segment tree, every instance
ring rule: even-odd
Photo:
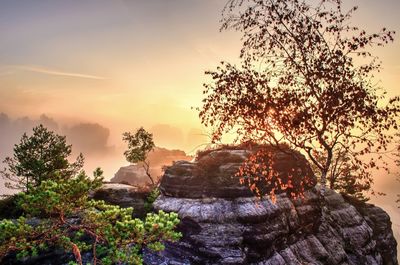
[[[372,174],[370,171],[354,162],[357,160],[351,158],[351,154],[346,153],[346,151],[343,147],[342,149],[336,150],[334,156],[337,158],[333,160],[332,165],[329,170],[327,176],[330,189],[335,190],[341,193],[354,198],[360,201],[364,201],[365,202],[369,200],[365,193],[370,190],[373,183],[373,179]],[[317,157],[316,159],[322,163],[324,159],[323,157]],[[314,171],[318,172],[318,168],[314,165]],[[382,192],[377,194],[383,194]]]
[[[321,194],[324,194],[327,179],[331,182],[330,186],[335,188],[338,176],[329,176],[333,166],[341,161],[350,159],[351,163],[365,170],[378,166],[375,159],[366,160],[365,155],[385,150],[393,137],[388,133],[389,128],[398,127],[396,117],[400,111],[399,97],[387,99],[373,80],[374,73],[381,69],[381,65],[369,50],[373,47],[383,46],[393,40],[394,32],[383,28],[380,32],[371,34],[350,24],[350,20],[357,8],[344,12],[341,0],[324,0],[313,2],[290,0],[229,0],[223,12],[222,29],[233,29],[243,33],[243,44],[240,55],[242,66],[240,67],[224,62],[214,71],[206,72],[213,81],[205,85],[203,105],[199,115],[203,124],[213,127],[213,141],[217,141],[228,131],[235,130],[240,141],[252,141],[278,146],[283,143],[306,155],[317,170],[321,185]]]
[[[72,151],[72,146],[66,143],[66,137],[58,135],[44,127],[43,124],[33,128],[33,133],[30,137],[24,132],[19,144],[14,145],[14,153],[13,157],[6,157],[4,162],[7,166],[4,170],[0,172],[3,178],[7,180],[6,186],[10,188],[28,191],[28,187],[38,187],[43,181],[52,179],[55,180],[68,178],[74,175],[82,169],[84,159],[81,153],[77,158],[75,162],[71,163],[67,160]]]
[[[177,213],[166,213],[162,211],[147,214],[145,221],[132,217],[133,208],[122,208],[105,204],[104,201],[95,201],[88,198],[88,194],[102,185],[102,171],[97,169],[92,180],[83,172],[72,178],[63,179],[59,181],[49,180],[43,180],[38,187],[32,189],[30,193],[20,193],[19,205],[23,208],[25,215],[20,217],[16,220],[5,219],[0,221],[0,263],[9,254],[16,254],[17,259],[21,259],[47,253],[55,248],[71,254],[71,259],[76,261],[67,264],[83,264],[83,259],[81,253],[90,253],[90,264],[142,264],[141,251],[146,247],[157,252],[163,249],[165,241],[176,241],[181,237],[181,233],[173,231],[179,222]],[[38,223],[33,225],[26,220],[35,216]]]
[[[123,133],[123,140],[128,143],[128,150],[125,151],[124,154],[128,162],[133,163],[139,163],[139,162],[143,163],[143,167],[145,170],[146,174],[154,187],[155,182],[151,176],[150,171],[149,173],[150,167],[150,163],[147,159],[148,153],[154,149],[155,145],[153,141],[153,134],[149,133],[141,126],[134,134],[129,132]]]

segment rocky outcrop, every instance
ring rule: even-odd
[[[268,199],[259,199],[255,197],[233,177],[240,163],[250,154],[249,150],[213,150],[193,162],[181,161],[166,170],[160,189],[162,193],[152,206],[157,210],[178,212],[181,222],[178,228],[184,236],[178,243],[166,243],[166,249],[160,253],[153,253],[146,249],[143,250],[144,263],[148,265],[232,264],[241,265],[247,264],[262,265],[397,265],[397,253],[389,216],[380,208],[341,195],[328,189],[323,200],[319,195],[318,187],[309,187],[301,199],[291,199],[284,193],[278,194],[275,203]],[[91,197],[124,207],[134,207],[136,213],[144,213],[144,202],[148,194],[134,186],[112,183],[107,183]],[[284,154],[278,154],[282,161],[275,161],[279,173],[284,175],[287,169],[295,169],[302,174],[312,175],[304,157],[299,156],[289,157]],[[13,256],[3,264],[66,264],[66,260],[74,258],[69,254],[59,253],[55,251],[19,263]],[[90,253],[83,253],[83,260],[90,262],[91,258]]]
[[[230,199],[214,198],[191,199],[162,196],[155,202],[155,208],[167,211],[177,211],[182,221],[180,227],[185,237],[178,243],[169,244],[167,249],[162,255],[167,258],[184,263],[197,264],[323,264],[397,264],[396,251],[396,244],[391,229],[391,225],[387,215],[378,207],[369,206],[365,216],[352,205],[346,202],[342,196],[332,191],[328,191],[323,205],[314,191],[306,191],[305,199],[292,201],[284,194],[278,195],[276,205],[269,200],[259,200],[251,197]]]
[[[183,160],[188,161],[192,159],[192,157],[186,155],[184,151],[178,150],[170,150],[163,148],[157,147],[149,153],[148,157],[148,161],[150,165],[149,171],[154,180],[158,180],[161,175],[164,166],[170,166],[174,161]],[[138,163],[122,167],[116,172],[114,176],[110,181],[116,183],[125,183],[133,185],[145,185],[151,183],[142,164]]]
[[[146,200],[149,195],[149,190],[140,189],[137,187],[129,185],[116,183],[104,183],[102,187],[95,191],[91,196],[93,199],[100,200],[104,200],[107,204],[117,205],[124,208],[133,207],[134,210],[133,215],[136,217],[144,217],[146,213],[145,204]]]
[[[360,202],[353,199],[349,197],[345,196],[345,199],[350,203],[355,206],[357,210],[362,214],[368,224],[373,230],[373,238],[377,243],[377,248],[386,262],[388,262],[384,264],[397,264],[393,262],[390,262],[392,258],[396,256],[397,254],[396,248],[397,244],[393,237],[392,224],[389,215],[382,209],[371,204]]]
[[[235,174],[243,163],[255,150],[251,150],[236,149],[228,150],[220,149],[222,150],[209,151],[205,154],[197,158],[195,162],[183,161],[178,161],[172,167],[167,168],[161,181],[160,188],[164,195],[181,198],[199,198],[208,197],[225,198],[252,197],[253,193],[245,186],[240,184],[239,179]],[[283,179],[294,172],[301,178],[308,178],[309,184],[305,185],[305,189],[311,188],[315,185],[316,181],[315,177],[305,157],[296,152],[288,150],[272,150],[274,154],[272,163],[275,171]]]
[[[140,185],[145,185],[151,183],[142,164],[132,164],[130,165],[121,167],[115,174],[113,178],[109,181],[111,182],[116,183],[122,183],[139,186]]]
[[[287,265],[322,264],[337,265],[380,264],[384,265],[397,264],[396,243],[394,239],[388,215],[378,207],[361,203],[354,205],[333,191],[328,190],[324,199],[319,198],[318,188],[312,188],[306,191],[303,199],[289,199],[286,194],[279,194],[275,203],[268,199],[259,199],[254,197],[230,177],[240,160],[236,158],[232,161],[221,159],[221,164],[212,166],[216,172],[205,179],[206,175],[194,171],[199,162],[178,162],[166,171],[160,187],[163,194],[154,203],[154,209],[177,212],[182,221],[179,227],[184,236],[180,242],[167,244],[165,251],[158,255],[145,255],[146,264],[234,264]],[[304,160],[296,161],[287,157],[282,163],[307,168]],[[237,155],[243,159],[247,154],[246,150],[231,150],[223,155]]]

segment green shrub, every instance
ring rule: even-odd
[[[155,187],[157,188],[152,189],[147,197],[145,202],[144,207],[147,213],[153,210],[153,204],[156,199],[157,199],[160,194],[160,192],[159,188]]]
[[[11,252],[15,252],[19,259],[27,257],[36,256],[41,252],[53,248],[61,249],[74,255],[76,264],[82,264],[81,252],[92,252],[93,261],[98,260],[103,264],[127,263],[132,264],[142,264],[141,250],[145,247],[158,252],[164,248],[163,241],[177,241],[182,235],[174,230],[179,221],[177,213],[165,213],[161,211],[157,213],[149,213],[144,221],[132,217],[133,208],[124,208],[108,205],[102,201],[96,201],[88,199],[88,192],[97,188],[102,184],[101,171],[96,171],[93,181],[83,173],[74,178],[56,182],[51,180],[43,181],[40,185],[29,192],[20,194],[18,204],[26,214],[15,221],[5,219],[0,222],[0,261]],[[26,218],[38,217],[42,218],[37,225],[29,225]]]

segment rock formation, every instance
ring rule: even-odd
[[[151,182],[146,174],[145,170],[141,164],[132,164],[130,165],[121,167],[115,174],[113,178],[109,181],[111,182],[116,183],[124,183],[138,186],[147,184]]]
[[[99,200],[103,200],[107,203],[113,205],[117,205],[124,208],[133,207],[134,210],[133,215],[136,217],[144,217],[146,213],[145,204],[146,200],[149,195],[149,191],[144,189],[140,189],[137,187],[129,185],[117,183],[105,183],[102,187],[94,192],[91,196],[94,199]]]
[[[148,154],[148,159],[150,166],[150,173],[152,177],[156,180],[162,175],[162,171],[163,167],[171,165],[173,161],[184,160],[188,161],[192,159],[192,157],[186,155],[184,151],[178,150],[169,150],[164,148],[156,147],[153,151]],[[146,173],[142,164],[138,163],[122,167],[118,170],[114,176],[110,181],[117,183],[126,183],[139,186],[152,183],[151,182],[146,174]]]
[[[164,252],[154,253],[144,249],[144,264],[149,265],[232,264],[241,265],[247,264],[264,265],[397,265],[397,250],[389,216],[380,208],[341,195],[331,190],[327,190],[324,200],[318,196],[318,187],[308,187],[302,199],[291,199],[284,193],[277,195],[276,204],[268,199],[258,199],[245,187],[241,186],[234,174],[244,160],[251,152],[247,150],[234,149],[230,150],[217,150],[204,153],[194,162],[180,161],[167,169],[161,183],[160,189],[162,193],[153,205],[156,210],[173,211],[178,213],[181,219],[179,230],[183,233],[183,237],[178,243],[167,243]],[[139,217],[144,215],[144,203],[147,193],[133,186],[108,182],[91,197],[124,207],[134,207]],[[302,174],[315,178],[304,157],[277,151],[275,164],[279,174],[284,176],[286,170],[294,168]],[[48,264],[66,264],[66,260],[73,259],[72,254],[65,254],[54,251],[21,262],[12,257],[1,264],[19,264],[23,265]],[[90,262],[91,258],[90,253],[83,253],[83,260]]]
[[[158,255],[146,255],[146,264],[263,264],[267,265],[342,264],[380,264],[384,265],[397,264],[396,242],[393,236],[389,216],[382,210],[375,206],[350,200],[345,200],[343,196],[329,189],[323,201],[318,195],[318,188],[309,188],[302,199],[289,199],[286,194],[279,194],[275,204],[268,199],[257,199],[231,175],[239,167],[240,161],[248,155],[247,150],[218,150],[207,154],[194,162],[177,162],[165,172],[160,187],[162,194],[153,205],[157,209],[177,212],[181,219],[180,229],[184,236],[180,242],[167,245],[165,251]],[[299,167],[306,173],[309,167],[303,157],[290,158],[280,153],[281,163]],[[224,159],[217,159],[218,163],[210,164],[210,170],[199,169],[199,160],[217,156],[223,152]],[[281,167],[282,171],[287,167]]]

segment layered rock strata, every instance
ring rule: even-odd
[[[326,191],[325,200],[319,197],[317,188],[309,188],[302,199],[289,199],[286,194],[279,194],[275,203],[268,199],[259,199],[255,197],[232,176],[242,161],[236,157],[233,162],[228,159],[219,159],[220,165],[213,165],[211,175],[197,173],[199,162],[177,162],[166,171],[160,187],[163,194],[154,203],[154,209],[177,212],[182,221],[179,228],[183,234],[182,240],[177,243],[167,244],[166,250],[157,256],[147,254],[146,259],[147,264],[231,264],[288,265],[320,264],[339,265],[379,264],[386,265],[397,264],[396,242],[393,236],[389,216],[380,208],[363,203],[346,201],[343,196],[331,190]],[[296,166],[306,172],[309,167],[306,163],[304,157],[290,158],[281,154],[281,160],[282,170]],[[224,156],[237,156],[243,159],[249,155],[247,150],[236,150],[222,151]],[[218,157],[216,153],[211,152],[207,156]]]

